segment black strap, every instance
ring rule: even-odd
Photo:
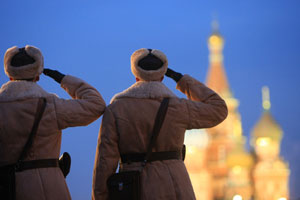
[[[37,109],[35,114],[35,118],[33,126],[29,137],[26,143],[20,156],[19,155],[18,163],[22,161],[26,155],[28,151],[32,145],[33,141],[33,139],[37,131],[39,123],[45,110],[46,104],[46,99],[44,98],[40,98],[38,102]]]
[[[42,160],[38,160],[22,161],[17,163],[16,170],[18,172],[31,169],[40,168],[58,167],[59,167],[59,160],[57,159],[40,159]]]
[[[146,163],[150,157],[152,152],[152,150],[155,144],[159,134],[161,128],[163,123],[168,109],[169,99],[170,98],[164,98],[160,106],[156,116],[155,121],[154,127],[152,133],[152,135],[149,146],[148,147],[144,162]]]

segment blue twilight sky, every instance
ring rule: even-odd
[[[249,136],[252,128],[262,114],[261,99],[261,87],[267,84],[270,88],[272,108],[271,112],[284,131],[281,154],[291,167],[290,192],[293,199],[300,196],[300,129],[299,124],[300,108],[299,104],[300,94],[299,90],[300,54],[300,0],[253,0],[249,1],[219,0],[202,1],[198,0],[159,0],[145,1],[141,0],[113,1],[102,0],[84,1],[54,0],[50,1],[28,0],[0,0],[0,62],[3,63],[3,56],[7,48],[16,45],[20,47],[30,44],[39,47],[43,52],[46,67],[57,69],[64,73],[77,76],[89,82],[99,90],[108,104],[112,96],[128,87],[134,83],[134,78],[130,71],[130,56],[134,50],[144,47],[160,49],[167,55],[170,67],[182,73],[188,73],[201,81],[205,81],[208,65],[208,56],[207,39],[211,32],[211,23],[214,18],[218,19],[221,33],[225,39],[224,63],[229,81],[234,95],[240,102],[239,110],[242,117],[244,135]],[[90,199],[93,165],[99,127],[101,120],[99,119],[87,127],[71,128],[64,130],[62,150],[70,152],[72,156],[72,170],[67,180],[73,199],[78,200]],[[59,85],[47,77],[42,76],[39,84],[48,91],[53,92],[64,98],[69,98]],[[175,83],[167,79],[163,82],[179,95],[175,90]],[[0,85],[9,80],[0,69]]]

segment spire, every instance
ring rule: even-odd
[[[213,32],[212,33],[208,39],[209,55],[209,59],[210,63],[209,70],[207,75],[206,84],[221,95],[226,96],[230,95],[230,91],[228,82],[226,74],[223,65],[223,55],[222,53],[224,44],[224,40],[222,36],[220,35],[219,30],[219,25],[218,23],[215,19],[212,23],[212,28]]]
[[[212,23],[212,27],[213,33],[219,33],[219,24],[217,20],[213,20]]]
[[[269,88],[267,86],[263,86],[262,89],[262,105],[265,111],[269,111],[271,107],[270,98]]]

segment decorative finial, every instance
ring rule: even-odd
[[[218,17],[218,13],[214,11],[212,14],[212,23],[211,23],[213,34],[215,33],[218,34],[219,32],[219,28]]]
[[[269,88],[267,86],[263,86],[262,89],[262,105],[265,111],[266,109],[266,111],[270,110],[271,106],[270,99],[270,95]]]

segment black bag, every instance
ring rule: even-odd
[[[0,171],[0,198],[3,199],[7,200],[11,200],[15,199],[15,166],[13,165],[9,165],[11,166],[6,166],[1,168]]]
[[[109,200],[141,200],[141,184],[140,177],[141,171],[125,171],[123,172],[115,173],[108,178],[107,183],[109,194]],[[144,162],[144,167],[147,163],[148,159],[152,153],[152,149],[154,146],[165,117],[168,108],[169,98],[164,98],[157,113],[150,143],[148,147]]]
[[[109,190],[109,199],[116,200],[139,200],[140,198],[140,171],[123,171],[125,172],[121,172],[111,175],[113,176],[110,176],[107,182]]]
[[[34,136],[37,130],[40,121],[45,109],[46,105],[46,99],[42,98],[40,98],[38,104],[34,122],[29,138],[26,143],[20,156],[19,157],[18,162],[14,164],[1,167],[0,168],[0,199],[7,200],[15,200],[16,196],[15,187],[15,172],[18,171],[19,165],[19,164],[24,158],[26,154],[32,143],[32,139]]]

